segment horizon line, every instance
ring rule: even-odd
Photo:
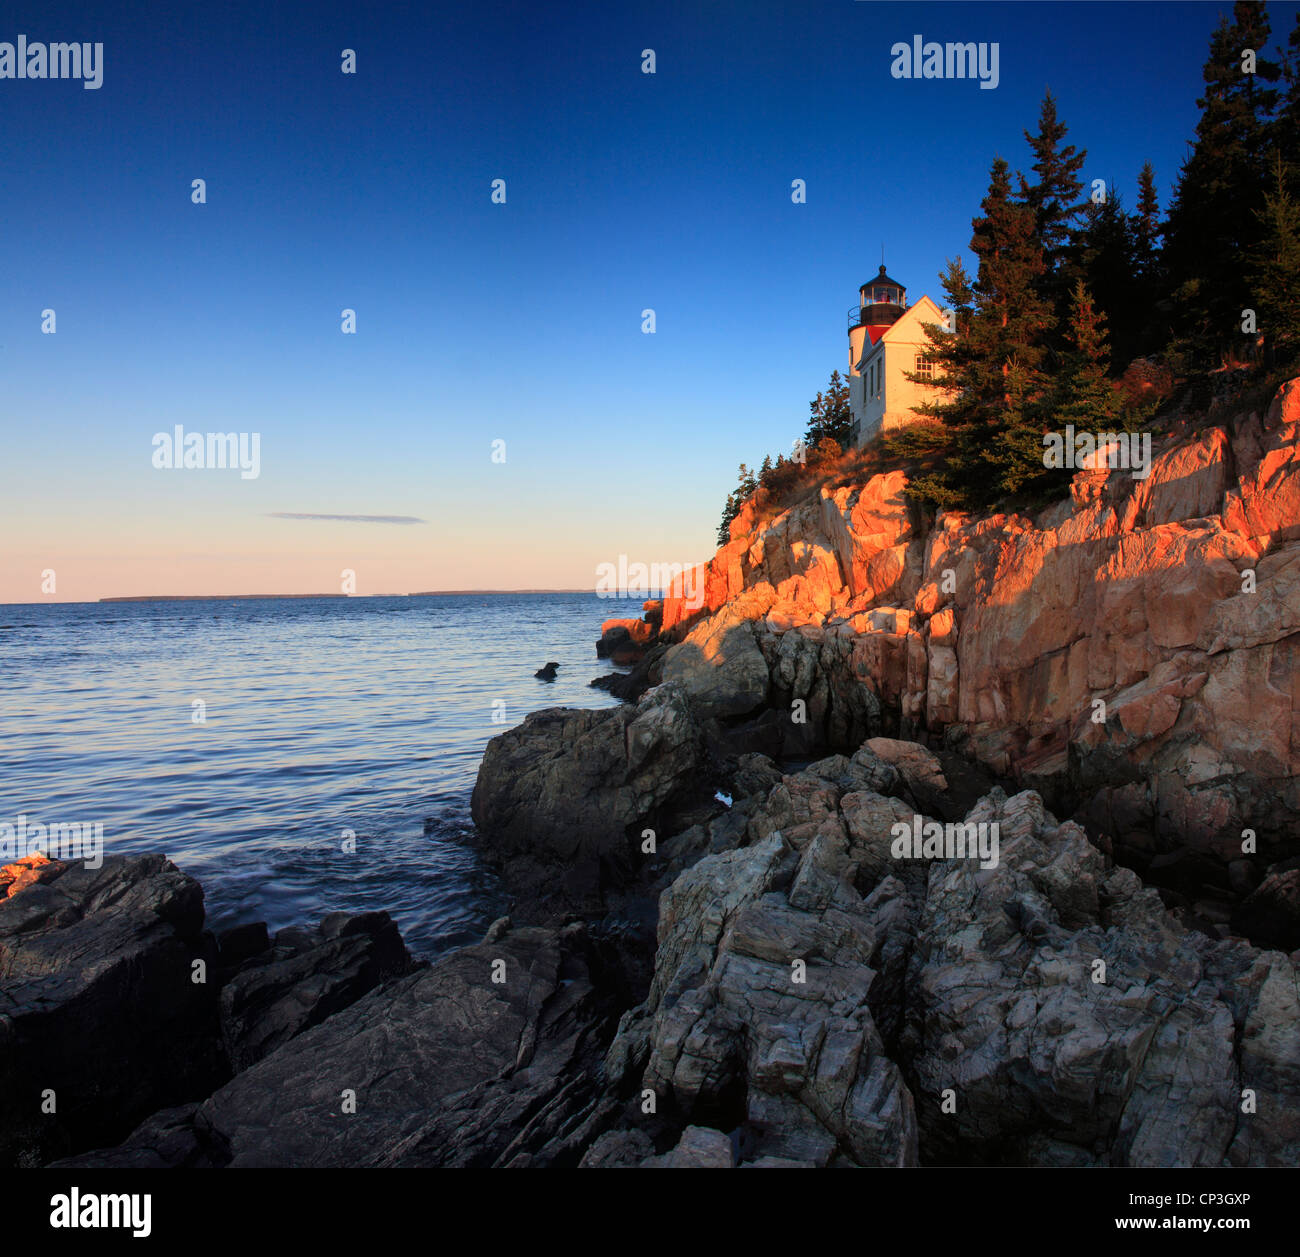
[[[610,600],[648,600],[645,593],[601,594],[593,588],[551,588],[498,588],[454,589],[375,594],[311,593],[268,593],[106,596],[95,599],[69,600],[51,599],[36,602],[0,601],[0,606],[93,605],[128,602],[269,600],[290,599],[319,599],[344,600],[362,598],[389,598],[529,594],[590,594]]]

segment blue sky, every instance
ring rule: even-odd
[[[1027,167],[1024,137],[1049,86],[1093,177],[1113,180],[1131,207],[1138,168],[1151,159],[1165,200],[1195,127],[1201,67],[1221,4],[891,4],[854,0],[673,4],[230,4],[180,7],[42,2],[0,10],[0,39],[103,41],[104,84],[0,80],[5,299],[0,305],[3,437],[9,491],[0,505],[0,601],[153,593],[337,591],[341,568],[357,570],[359,593],[476,587],[592,587],[597,563],[705,559],[737,463],[789,448],[832,368],[846,366],[845,312],[881,257],[913,298],[932,293],[945,258],[964,251],[994,154]],[[1000,43],[1000,86],[890,78],[890,45],[914,36]],[[154,469],[151,436],[180,423],[188,430],[260,432],[262,474]],[[425,523],[400,525],[270,518],[273,513],[415,516]],[[1275,38],[1289,34],[1297,6],[1271,5]],[[340,334],[342,308],[357,310],[357,335]],[[357,75],[340,73],[341,49],[357,50]],[[207,180],[207,205],[191,204],[191,179]],[[40,593],[40,571],[58,571],[56,594]],[[506,205],[491,204],[491,180],[506,179]],[[57,311],[57,334],[40,334],[44,308]],[[656,310],[656,334],[641,333],[642,309]],[[791,203],[794,178],[806,180],[807,204]],[[656,50],[656,74],[640,72],[644,48]],[[506,441],[506,463],[490,461],[493,439]]]

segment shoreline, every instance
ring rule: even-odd
[[[1248,679],[1292,675],[1300,569],[1300,379],[1257,415],[1185,432],[1139,485],[1110,470],[1078,472],[1070,499],[1035,516],[924,518],[903,498],[901,472],[746,504],[704,575],[705,605],[691,608],[677,590],[643,605],[643,619],[606,620],[596,654],[621,667],[622,702],[601,708],[542,708],[487,742],[470,801],[475,847],[498,873],[512,904],[479,941],[417,966],[385,913],[331,914],[312,929],[206,931],[200,885],[160,856],[112,857],[99,874],[67,868],[34,874],[0,905],[12,1047],[0,1050],[0,1158],[70,1168],[147,1166],[1230,1167],[1292,1165],[1300,1123],[1300,865],[1290,824],[1289,697]],[[38,1121],[37,1077],[59,1089],[60,1115]],[[73,1044],[107,1045],[88,1069]],[[972,854],[957,832],[996,837]],[[124,1075],[151,1088],[123,1094]]]

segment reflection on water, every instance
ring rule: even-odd
[[[10,606],[0,608],[0,820],[103,822],[106,854],[160,850],[204,883],[211,926],[265,918],[272,928],[316,920],[327,911],[385,909],[393,913],[412,949],[426,956],[477,937],[502,901],[463,839],[472,830],[468,800],[486,740],[542,706],[608,707],[615,701],[586,683],[610,667],[593,652],[602,619],[639,613],[639,605],[582,594],[420,598],[307,599]],[[555,683],[533,678],[548,659],[561,663]],[[492,724],[493,700],[505,700],[506,724]],[[348,830],[356,834],[356,855],[343,854]],[[202,703],[205,723],[193,723],[194,703]]]

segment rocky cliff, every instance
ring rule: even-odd
[[[384,914],[325,917],[318,930],[205,932],[199,887],[159,856],[107,863],[102,872],[16,866],[0,872],[0,1133],[0,1160],[73,1166],[537,1166],[640,1167],[1004,1165],[1127,1167],[1295,1166],[1300,1160],[1300,863],[1295,842],[1300,539],[1299,380],[1260,413],[1180,431],[1141,482],[1122,472],[1081,472],[1069,500],[1037,517],[924,518],[906,503],[901,472],[825,489],[770,517],[753,502],[707,570],[707,601],[698,614],[667,598],[660,639],[640,663],[624,707],[537,712],[488,744],[471,801],[484,855],[500,869],[514,908],[477,943],[415,970]],[[85,1078],[75,1048],[93,1036],[113,1070]],[[212,985],[191,988],[196,961],[213,966]]]
[[[929,521],[905,499],[903,471],[820,492],[773,515],[759,494],[732,524],[731,538],[703,572],[704,606],[692,612],[679,589],[664,601],[663,630],[682,639],[663,661],[663,679],[683,681],[736,737],[743,729],[755,748],[792,755],[825,747],[850,750],[877,728],[961,751],[995,775],[1038,790],[1056,811],[1075,816],[1142,871],[1178,866],[1164,879],[1196,893],[1206,882],[1244,894],[1259,884],[1269,867],[1300,851],[1300,549],[1300,379],[1283,386],[1261,413],[1238,413],[1219,426],[1188,423],[1162,442],[1145,480],[1124,469],[1080,471],[1068,500],[1035,516],[942,514]],[[767,744],[750,727],[765,712]]]

